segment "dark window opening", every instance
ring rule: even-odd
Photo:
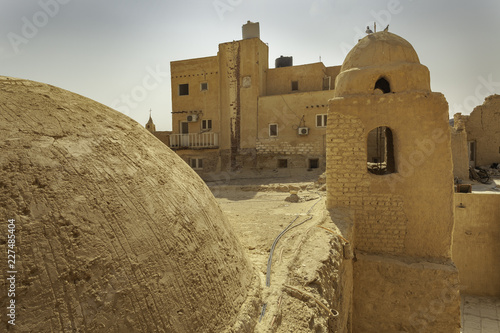
[[[181,122],[180,127],[181,132],[179,133],[184,134],[188,134],[189,132],[189,123],[187,122]]]
[[[201,83],[200,85],[200,89],[201,91],[205,91],[208,90],[208,83]]]
[[[288,160],[286,159],[278,159],[278,168],[287,168],[288,166]]]
[[[319,159],[310,159],[308,160],[309,168],[310,169],[314,169],[319,168]]]
[[[369,132],[367,142],[367,167],[368,171],[374,174],[381,175],[393,173],[395,172],[395,168],[394,151],[392,131],[388,127],[383,126],[376,128]]]
[[[269,136],[274,137],[278,136],[278,125],[276,124],[270,124],[269,127]]]
[[[325,90],[329,90],[331,89],[330,85],[331,87],[331,77],[329,76],[323,78],[323,85],[322,89]]]
[[[179,96],[182,96],[189,95],[189,84],[179,84]]]
[[[386,79],[382,77],[375,83],[375,85],[374,89],[380,89],[384,94],[392,92],[391,91],[390,83],[386,80]]]
[[[468,144],[469,148],[468,150],[469,158],[469,162],[471,162],[475,161],[476,151],[476,145],[474,141],[469,141]]]
[[[212,128],[212,120],[202,120],[201,125],[202,123],[202,130],[211,130]]]
[[[193,169],[203,169],[203,159],[199,158],[193,158],[191,159],[190,160],[190,164]]]
[[[291,90],[293,91],[297,91],[299,90],[298,85],[298,81],[292,81],[291,84]]]
[[[316,115],[316,127],[326,127],[327,125],[327,114],[318,114],[320,115]]]

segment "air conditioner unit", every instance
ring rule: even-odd
[[[187,118],[187,122],[196,122],[198,119],[198,115],[188,115]]]
[[[308,135],[309,132],[309,128],[307,127],[299,127],[298,130],[298,135]]]

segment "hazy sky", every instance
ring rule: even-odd
[[[147,122],[150,108],[158,130],[170,130],[171,123],[170,61],[216,55],[219,43],[241,39],[241,26],[248,21],[260,22],[261,39],[269,45],[269,62],[271,67],[280,55],[293,56],[295,65],[317,62],[320,58],[326,66],[341,65],[347,52],[364,33],[367,25],[376,21],[379,31],[390,23],[390,31],[408,40],[418,53],[421,62],[430,69],[432,90],[444,93],[450,106],[450,116],[457,112],[469,113],[489,95],[500,92],[500,0],[494,0],[266,0],[37,0],[0,0],[0,75],[17,77],[48,83],[77,93],[118,109],[143,125]]]

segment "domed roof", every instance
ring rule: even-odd
[[[335,83],[335,96],[370,95],[381,93],[396,93],[412,91],[430,91],[430,76],[428,68],[420,63],[418,56],[411,44],[404,39],[390,32],[376,32],[368,35],[362,39],[358,43],[348,54],[345,59]],[[386,88],[381,90],[379,83]]]
[[[16,261],[17,280],[16,297],[16,327],[19,331],[154,332],[222,332],[235,322],[240,309],[247,296],[253,272],[241,246],[211,192],[195,172],[179,157],[140,125],[126,116],[103,105],[73,93],[45,84],[0,76],[0,217],[15,220],[16,249],[23,259]],[[10,301],[3,296],[0,305],[5,309]],[[0,238],[0,243],[7,244],[5,231]],[[0,275],[5,283],[7,270],[3,269]],[[8,317],[3,314],[1,322],[5,328]]]
[[[404,63],[413,63],[420,64],[418,56],[413,47],[410,43],[398,35],[388,32],[381,32],[373,33],[368,35],[359,41],[357,45],[350,51],[346,57],[342,66],[341,71],[345,71],[354,68],[360,68],[372,66],[379,66],[401,62]]]

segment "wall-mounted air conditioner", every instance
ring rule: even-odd
[[[298,130],[298,135],[308,135],[309,132],[309,128],[307,127],[299,127]]]
[[[188,115],[187,118],[187,122],[196,122],[198,119],[198,115]]]

